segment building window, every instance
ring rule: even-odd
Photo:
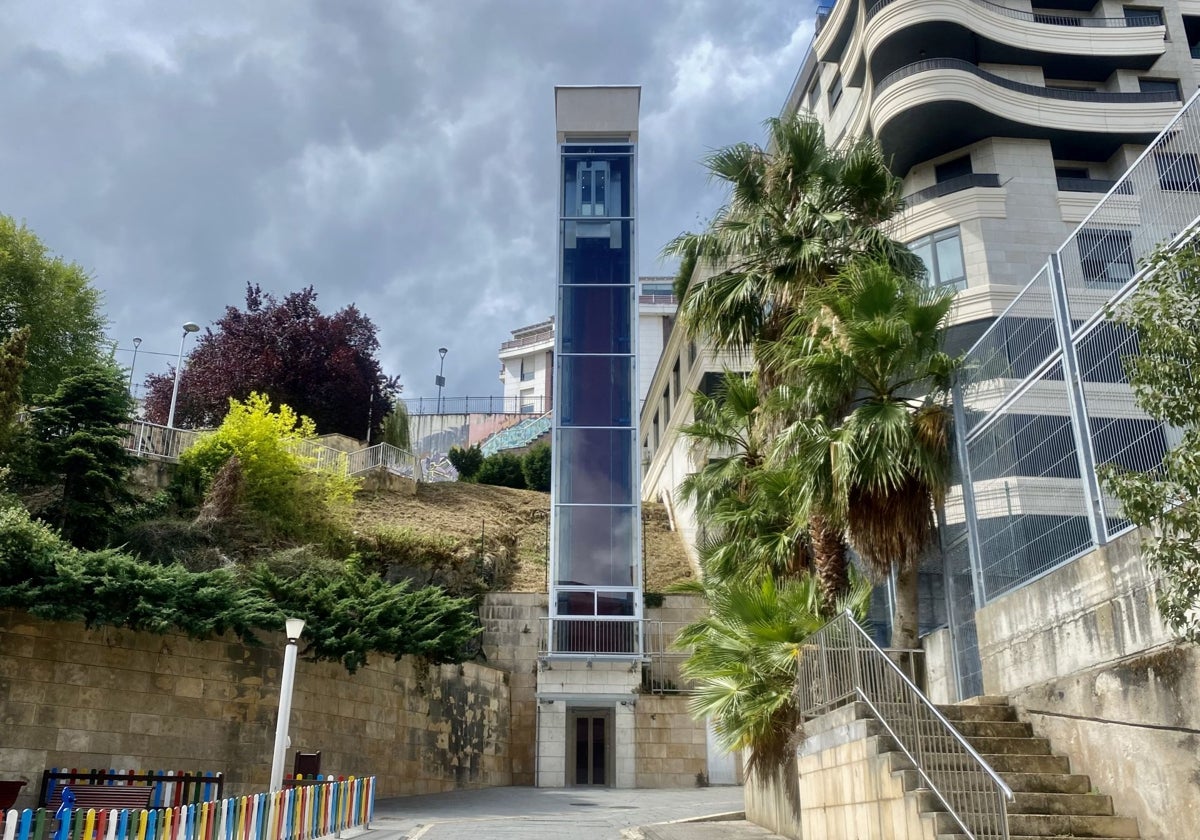
[[[1194,59],[1200,59],[1200,17],[1184,15],[1183,20],[1191,57]]]
[[[957,226],[939,231],[910,243],[908,247],[923,261],[927,272],[926,283],[931,288],[949,287],[958,290],[966,287],[966,275],[959,228]]]
[[[819,75],[813,82],[808,92],[807,98],[808,108],[809,111],[815,111],[819,102],[820,96]]]
[[[935,182],[942,183],[959,177],[968,176],[973,173],[971,158],[969,154],[960,157],[935,166]]]
[[[660,296],[673,296],[673,284],[668,282],[643,282],[641,289],[641,295]]]
[[[1155,152],[1154,157],[1161,188],[1168,191],[1200,192],[1200,167],[1196,153]]]
[[[535,375],[532,363],[527,364],[527,359],[520,359],[520,381],[525,382],[532,381]]]
[[[828,94],[829,100],[829,107],[831,111],[836,107],[842,95],[843,88],[841,75],[838,73],[833,80],[829,88]]]
[[[1179,83],[1178,80],[1168,79],[1161,79],[1139,78],[1139,87],[1141,92],[1146,93],[1169,93],[1176,99],[1181,99]]]
[[[1163,17],[1161,8],[1153,8],[1134,6],[1123,6],[1125,21],[1132,26],[1156,26],[1163,25]]]
[[[1132,234],[1129,230],[1094,228],[1083,228],[1077,234],[1077,244],[1084,280],[1093,283],[1124,283],[1134,276],[1135,264],[1132,249]]]

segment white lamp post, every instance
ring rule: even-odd
[[[185,322],[182,326],[183,332],[175,371],[172,397],[171,401],[167,426],[170,428],[174,428],[174,419],[180,380],[180,372],[185,342],[188,334],[197,331],[201,328],[193,322]]]
[[[276,791],[282,788],[285,758],[289,742],[288,733],[297,656],[297,642],[304,628],[304,623],[302,619],[289,618],[285,620],[287,640],[280,689],[279,704],[270,782],[270,791]]]
[[[130,395],[136,399],[133,389],[134,374],[136,366],[136,362],[138,351],[142,342],[141,337],[135,337],[132,341],[134,349],[129,378],[129,387]]]
[[[442,347],[437,350],[440,358],[439,373],[434,380],[438,388],[438,413],[441,414],[442,410],[442,390],[445,384],[445,379],[443,374],[444,370],[444,361],[445,357],[448,352],[448,348]]]

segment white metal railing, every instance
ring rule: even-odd
[[[1014,796],[998,774],[870,637],[847,612],[832,620],[807,640],[798,668],[797,694],[803,715],[808,718],[854,701],[866,703],[958,825],[972,840],[1009,840],[1008,805]]]
[[[642,656],[642,619],[624,616],[561,616],[542,618],[540,626],[539,655],[552,655],[628,658]]]
[[[298,455],[308,468],[356,475],[380,468],[405,477],[414,477],[415,467],[412,453],[382,442],[349,454],[307,439],[290,443],[288,449]],[[129,425],[129,434],[124,447],[138,457],[172,461],[178,461],[183,452],[198,441],[205,430],[171,428],[141,420],[133,420]]]
[[[690,694],[694,689],[694,682],[682,675],[682,666],[689,656],[689,652],[676,649],[673,642],[688,623],[646,619],[643,626],[643,645],[645,653],[642,682],[643,692],[654,694]]]

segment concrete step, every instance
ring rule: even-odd
[[[1014,792],[1014,800],[1009,806],[1010,814],[1099,816],[1114,816],[1111,797],[1092,793],[1074,794],[1035,792]]]
[[[955,705],[962,706],[1009,706],[1009,698],[1004,695],[979,695],[962,701]]]
[[[1089,776],[1060,773],[1020,773],[1000,772],[1001,777],[1013,792],[1079,794],[1085,794],[1091,792],[1091,782]]]
[[[974,705],[970,706],[952,705],[940,705],[936,707],[941,714],[952,722],[969,720],[976,721],[990,720],[999,721],[1016,721],[1018,718],[1015,710],[1009,706],[987,705]]]
[[[1066,756],[1044,755],[1010,754],[984,754],[983,758],[993,769],[1003,777],[1009,773],[1036,774],[1070,774],[1069,760]]]
[[[1025,738],[1033,737],[1032,727],[1027,723],[1016,721],[995,721],[991,720],[977,721],[960,720],[953,722],[956,729],[969,740],[978,737]]]
[[[1046,738],[1030,737],[1010,738],[1004,737],[973,737],[966,740],[980,753],[984,755],[998,754],[1015,755],[1051,755],[1050,742]]]
[[[1139,838],[1136,822],[1129,818],[1110,816],[1042,815],[1018,814],[1009,813],[1009,827],[1011,836],[1086,838]],[[932,814],[938,835],[958,833],[962,830],[948,813]]]

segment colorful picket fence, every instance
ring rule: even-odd
[[[224,774],[205,771],[190,772],[181,770],[49,768],[43,774],[39,803],[45,806],[57,805],[56,795],[62,786],[79,784],[111,786],[152,787],[149,803],[152,809],[194,804],[223,798]]]
[[[375,777],[351,778],[341,781],[309,781],[281,791],[180,806],[140,810],[105,810],[87,809],[63,810],[61,820],[49,809],[0,812],[0,840],[315,840],[357,827],[368,828],[374,809]]]

